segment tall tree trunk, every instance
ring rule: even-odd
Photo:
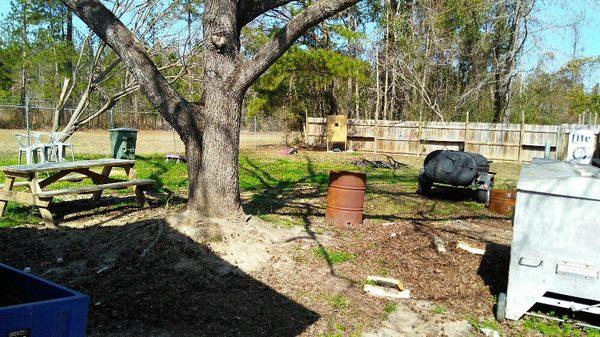
[[[69,49],[69,53],[73,51],[73,14],[71,10],[67,9],[66,18],[66,39],[67,45]],[[73,69],[73,63],[72,58],[70,53],[67,58],[66,65],[66,69],[70,77],[71,75],[72,77]]]
[[[494,96],[494,108],[493,123],[501,122],[508,123],[510,119],[510,114],[509,105],[511,97],[511,85],[514,77],[517,58],[523,47],[528,34],[527,25],[527,18],[533,7],[533,5],[526,7],[522,0],[516,0],[512,11],[508,9],[506,4],[500,7],[499,17],[496,29],[495,48],[495,60],[496,66],[495,73]],[[523,38],[521,38],[521,31],[523,31]]]
[[[504,110],[506,107],[506,103],[505,99],[504,91],[502,87],[502,77],[499,71],[494,76],[495,78],[494,82],[493,97],[494,115],[493,113],[492,123],[500,123]]]
[[[396,104],[396,86],[397,78],[396,80],[397,75],[396,66],[396,62],[393,63],[392,72],[391,83],[392,87],[390,101],[390,119],[393,120],[396,118],[395,113],[396,107],[395,102]]]
[[[220,90],[210,90],[206,97],[206,104],[201,112],[205,119],[196,121],[202,125],[202,135],[190,131],[185,142],[187,158],[193,159],[188,162],[188,176],[189,180],[188,195],[188,211],[216,217],[237,215],[242,212],[239,190],[238,169],[239,145],[239,138],[241,123],[241,115],[242,97],[232,97],[227,93]]]
[[[339,105],[337,97],[335,91],[335,82],[336,81],[332,80],[328,91],[328,100],[329,110],[328,115],[338,115],[339,113]]]
[[[27,79],[28,75],[27,68],[27,62],[28,54],[27,56],[28,46],[28,23],[27,18],[28,6],[26,2],[23,4],[22,23],[21,31],[22,37],[22,59],[21,72],[20,95],[20,105],[26,105],[27,87]]]
[[[237,24],[236,1],[231,0],[209,1],[203,19],[205,60],[204,71],[206,79],[203,89],[202,111],[196,115],[195,123],[191,125],[200,131],[190,133],[185,141],[187,157],[193,160],[188,161],[189,169],[189,183],[188,210],[211,216],[225,216],[236,215],[242,213],[238,179],[239,138],[241,125],[241,114],[243,93],[229,89],[228,81],[233,75],[239,62],[237,56],[240,49],[240,34]]]
[[[381,99],[380,78],[380,63],[379,59],[380,57],[379,50],[376,49],[375,57],[376,69],[376,94],[375,115],[375,120],[377,120],[379,116]]]
[[[384,41],[385,39],[384,56],[385,61],[384,66],[384,75],[383,98],[383,113],[382,115],[383,119],[389,119],[388,112],[388,99],[389,77],[389,49],[390,27],[390,4],[389,0],[385,1],[385,15],[386,21],[385,32]]]
[[[354,92],[355,108],[355,117],[356,119],[360,119],[360,85],[357,79],[355,82]]]

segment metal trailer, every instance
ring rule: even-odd
[[[477,200],[486,204],[489,202],[490,192],[493,187],[494,173],[489,171],[490,163],[484,156],[476,153],[448,150],[437,150],[428,154],[424,161],[423,167],[420,171],[418,179],[418,193],[427,196],[435,184],[449,185],[449,186],[469,188],[477,192]]]
[[[507,294],[499,294],[496,315],[497,320],[509,319],[516,320],[529,311],[535,303],[539,303],[567,309],[577,312],[600,314],[600,282],[599,278],[600,262],[600,181],[600,169],[592,166],[571,164],[565,162],[542,160],[536,160],[532,163],[522,168],[517,188],[517,197],[513,223],[513,230]]]

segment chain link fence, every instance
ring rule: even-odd
[[[109,110],[91,121],[74,133],[68,142],[74,145],[76,155],[93,155],[110,156],[111,152],[108,129],[124,127],[138,129],[137,153],[142,155],[174,153],[183,155],[184,149],[183,144],[170,125],[155,111],[144,111],[120,108]],[[52,105],[44,102],[34,102],[24,105],[0,102],[0,157],[5,161],[11,161],[17,158],[19,145],[16,135],[26,135],[35,132],[51,132],[53,127],[55,109]],[[280,145],[297,141],[299,134],[286,131],[286,126],[284,122],[273,118],[253,117],[243,116],[242,121],[241,148],[248,148],[273,145]],[[59,122],[59,131],[68,123],[74,109],[64,109]],[[85,111],[97,111],[90,108]]]

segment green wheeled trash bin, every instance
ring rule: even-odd
[[[135,159],[135,154],[137,135],[137,130],[130,128],[118,128],[109,130],[110,136],[111,150],[113,158],[120,159]]]

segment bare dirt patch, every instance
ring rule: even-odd
[[[466,320],[449,320],[441,310],[444,308],[437,306],[427,301],[415,301],[413,300],[406,303],[399,303],[395,311],[391,313],[383,323],[382,326],[375,331],[363,334],[364,337],[391,337],[414,336],[431,336],[462,337],[467,336],[473,333],[471,325]]]
[[[72,227],[65,223],[57,229],[42,229],[38,227],[6,228],[0,234],[0,261],[21,268],[30,267],[34,273],[90,295],[88,335],[93,336],[296,336],[318,320],[318,314],[264,284],[212,251],[210,245],[196,242],[174,230],[164,220],[165,213],[160,210],[146,210],[132,213],[124,218],[100,216],[87,222],[79,221]],[[240,236],[252,231],[251,224],[247,224],[248,228],[239,230]]]

